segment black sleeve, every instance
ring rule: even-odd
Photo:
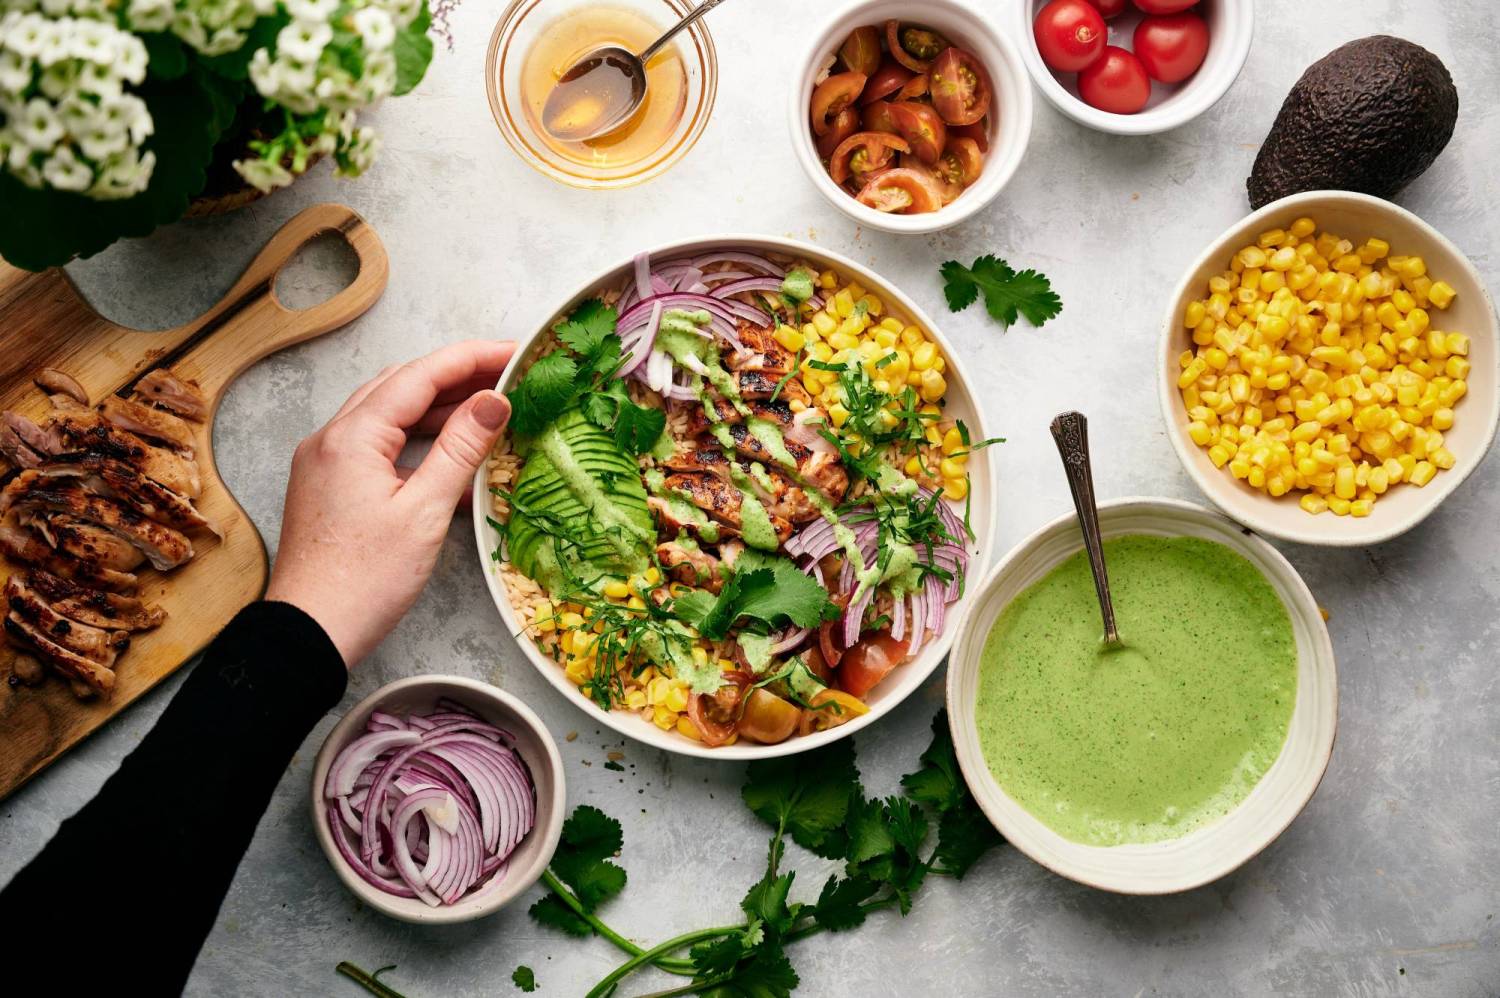
[[[21,973],[31,963],[39,981],[54,977],[80,993],[108,993],[125,983],[136,994],[179,994],[273,792],[294,753],[313,726],[342,696],[348,676],[339,652],[313,618],[289,604],[264,602],[245,607],[215,641],[151,730],[94,799],[64,823],[42,852],[0,893],[0,924],[20,928],[12,938],[26,943],[7,947],[7,973]]]

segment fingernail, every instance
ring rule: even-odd
[[[474,415],[479,424],[490,431],[499,430],[506,422],[510,413],[510,407],[508,399],[496,392],[490,391],[480,395],[474,407]]]

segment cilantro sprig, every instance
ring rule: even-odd
[[[656,998],[692,994],[723,998],[788,998],[800,982],[787,948],[818,933],[852,931],[881,909],[895,908],[904,916],[910,912],[923,885],[933,876],[963,877],[986,851],[1003,841],[977,807],[959,775],[944,711],[933,719],[933,741],[920,757],[922,767],[902,778],[902,793],[885,798],[866,798],[849,738],[814,753],[751,763],[741,795],[749,809],[772,830],[763,871],[740,902],[744,922],[686,932],[651,948],[639,947],[605,924],[595,910],[623,889],[625,872],[609,860],[624,846],[620,824],[589,805],[580,806],[564,826],[561,843],[543,882],[551,892],[530,909],[537,921],[576,936],[601,935],[630,957],[587,993],[592,998],[614,994],[622,980],[648,965],[689,980],[680,986],[654,993]],[[817,855],[843,862],[843,869],[829,876],[811,901],[794,900],[795,872],[781,870],[786,838]]]
[[[772,626],[788,623],[797,627],[810,628],[836,616],[838,611],[823,586],[788,559],[751,550],[743,552],[736,561],[734,573],[725,582],[717,598],[701,589],[686,593],[674,599],[673,612],[678,619],[696,628],[703,637],[713,640],[725,638],[736,621],[746,618]]]
[[[961,311],[973,304],[982,292],[988,314],[1003,326],[1010,327],[1022,316],[1033,326],[1040,326],[1060,313],[1063,305],[1047,277],[1032,269],[1016,272],[1002,259],[988,253],[976,259],[970,268],[951,260],[941,265],[941,273],[945,281],[944,290],[951,312]]]
[[[647,451],[658,441],[665,427],[664,411],[634,404],[617,374],[625,360],[620,337],[616,333],[617,311],[599,299],[589,299],[553,327],[562,348],[537,359],[508,396],[512,406],[511,430],[522,438],[537,435],[560,414],[578,404],[589,421],[612,434],[622,450],[633,455]]]

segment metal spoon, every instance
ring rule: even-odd
[[[1060,454],[1082,531],[1103,619],[1106,646],[1118,645],[1120,641],[1109,589],[1091,470],[1087,433],[1087,421],[1082,413],[1071,411],[1057,415],[1050,427]]]
[[[628,120],[644,101],[647,89],[646,64],[677,34],[724,1],[705,0],[638,56],[619,46],[603,46],[583,57],[563,74],[545,102],[542,115],[543,126],[549,134],[562,141],[582,141],[606,134]],[[582,120],[570,121],[568,113],[581,98],[601,101],[598,112]]]

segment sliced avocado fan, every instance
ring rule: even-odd
[[[512,490],[512,510],[507,533],[509,558],[516,568],[557,595],[569,588],[570,580],[591,583],[602,576],[625,577],[648,569],[656,536],[637,462],[618,447],[610,434],[587,420],[579,407],[567,409],[529,442],[526,461]]]

